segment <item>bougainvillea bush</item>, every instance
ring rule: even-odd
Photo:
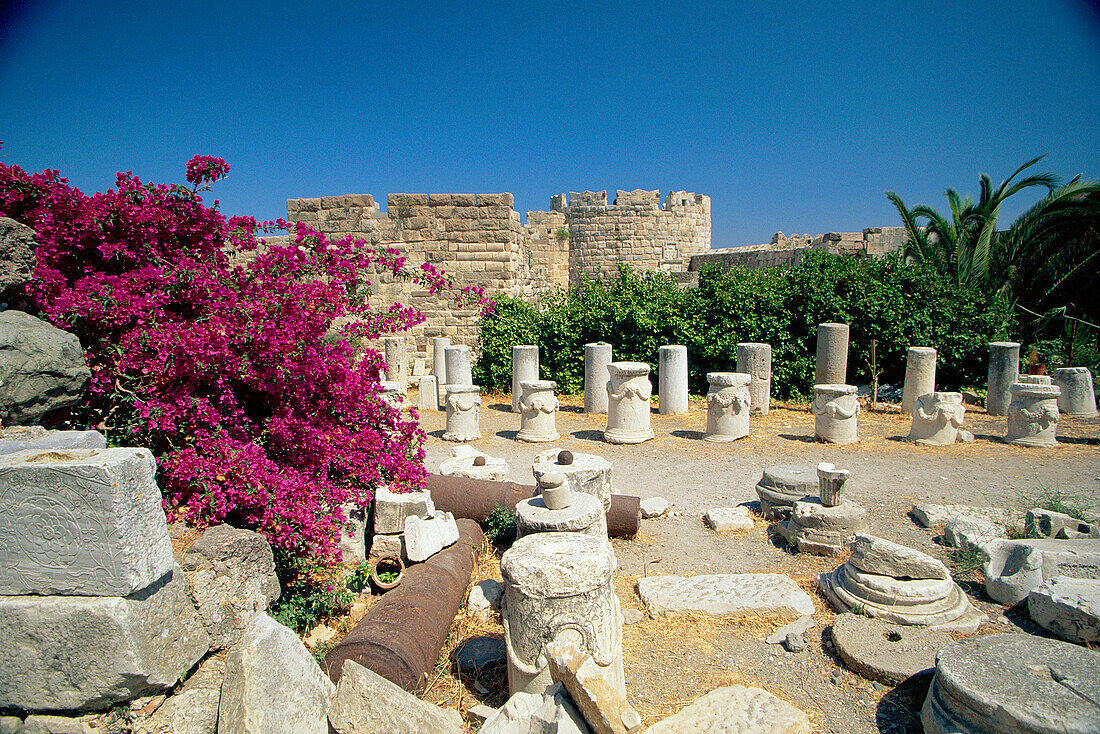
[[[267,227],[248,217],[225,217],[198,195],[230,170],[220,158],[197,156],[187,164],[186,179],[192,185],[147,185],[131,174],[118,174],[115,189],[87,197],[52,170],[31,175],[16,166],[0,165],[0,212],[38,231],[36,279],[27,288],[28,301],[55,325],[76,333],[84,347],[93,376],[83,421],[104,428],[112,445],[147,446],[157,455],[168,513],[200,525],[225,522],[261,531],[278,551],[330,560],[338,557],[337,529],[346,520],[340,506],[350,502],[366,508],[379,482],[399,490],[424,486],[423,435],[415,415],[404,417],[381,398],[382,357],[370,348],[355,356],[348,342],[404,330],[424,320],[416,309],[395,304],[382,311],[368,307],[369,283],[363,274],[385,270],[417,280],[434,292],[454,287],[446,275],[427,265],[411,272],[396,249],[377,249],[350,237],[336,243],[300,224],[290,246],[262,245],[257,238]],[[476,288],[454,292],[461,302],[486,301]],[[349,323],[334,337],[333,319]]]

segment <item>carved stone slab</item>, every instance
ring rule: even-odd
[[[676,714],[659,722],[646,730],[644,734],[679,734],[683,732],[730,732],[762,734],[810,734],[811,724],[807,714],[760,688],[733,685],[712,690]]]
[[[672,575],[642,578],[637,581],[637,592],[652,614],[667,613],[698,613],[714,615],[729,615],[763,613],[787,614],[791,616],[810,615],[814,613],[813,600],[788,576],[773,573],[750,574],[708,574],[686,577]]]
[[[159,490],[155,482],[155,462],[148,449],[116,448],[42,452],[24,451],[0,457],[0,595],[61,594],[96,596],[126,596],[148,586],[172,570],[174,562]]]

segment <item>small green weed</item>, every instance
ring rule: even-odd
[[[1024,494],[1022,498],[1025,509],[1034,508],[1039,508],[1068,515],[1079,520],[1086,520],[1085,515],[1088,510],[1092,509],[1093,505],[1087,497],[1059,489],[1054,489],[1040,485],[1034,494]]]
[[[485,524],[486,528],[485,533],[489,540],[496,545],[509,548],[515,539],[516,533],[515,512],[498,504],[486,519]]]
[[[363,591],[369,584],[372,571],[372,567],[369,562],[365,561],[358,565],[348,578],[347,587],[351,590],[357,593]]]

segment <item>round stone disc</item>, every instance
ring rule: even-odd
[[[817,495],[819,484],[815,466],[803,465],[776,465],[765,468],[757,486],[782,494],[795,496],[799,499],[808,495]]]
[[[849,668],[864,677],[890,685],[895,685],[914,675],[924,672],[931,674],[934,668],[937,650],[955,642],[953,636],[944,630],[908,625],[899,625],[850,613],[843,613],[835,618],[832,628],[832,639],[838,653]]]

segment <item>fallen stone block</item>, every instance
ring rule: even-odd
[[[222,689],[218,715],[218,734],[233,734],[241,732],[294,732],[304,734],[328,734],[327,714],[336,689],[294,632],[275,621],[264,612],[254,616],[238,641],[227,655],[225,680]]]
[[[796,501],[818,493],[819,483],[815,466],[795,465],[777,465],[765,468],[756,488],[760,503],[761,514],[770,521],[784,520],[790,517],[791,509]]]
[[[1041,626],[1068,641],[1079,643],[1091,643],[1100,642],[1100,579],[1076,579],[1065,577],[1057,577],[1030,591],[1028,598],[1028,609],[1031,619]]]
[[[1027,539],[1023,540],[994,540],[982,546],[983,572],[986,584],[986,593],[995,600],[1010,607],[1025,600],[1030,592],[1045,581],[1060,576],[1100,579],[1100,539],[1059,540],[1053,539]]]
[[[193,675],[187,679],[179,691],[165,700],[137,729],[137,734],[214,734],[217,729],[218,712],[222,686],[225,675],[225,660],[212,656],[202,663]]]
[[[759,688],[733,685],[711,691],[687,706],[678,713],[655,724],[646,730],[644,734],[683,734],[687,732],[741,732],[757,734],[809,734],[811,727],[808,715],[790,704]]]
[[[110,449],[37,452],[25,451],[0,457],[0,595],[42,594],[54,595],[126,596],[145,588],[170,572],[175,564],[158,486],[155,482],[155,460],[146,448],[114,448]]]
[[[0,596],[0,708],[15,708],[35,712],[95,710],[148,693],[170,689],[209,649],[209,637],[188,595],[182,572],[177,568],[157,583],[128,597]]]
[[[667,513],[669,509],[669,504],[668,500],[662,497],[652,497],[640,500],[640,507],[643,519],[652,519],[660,517]]]
[[[19,731],[23,734],[97,734],[100,730],[97,725],[99,717],[92,715],[73,717],[49,715],[32,715],[27,717]]]
[[[852,546],[852,551],[847,563],[858,569],[867,573],[882,575],[900,579],[948,579],[950,575],[944,564],[938,560],[921,552],[875,536],[861,534],[856,536]]]
[[[510,469],[507,461],[501,458],[489,456],[469,446],[461,445],[452,449],[452,457],[445,460],[440,464],[438,473],[443,476],[451,476],[494,481],[507,481]]]
[[[404,537],[405,551],[410,559],[415,562],[421,562],[458,541],[459,537],[458,529],[453,515],[447,511],[426,520],[415,516],[407,517],[405,521]]]
[[[179,559],[186,576],[189,592],[211,638],[211,649],[218,650],[231,647],[253,616],[268,609],[269,604],[278,598],[281,590],[276,573],[272,550],[266,539],[256,532],[231,527],[223,524],[207,528]]]
[[[546,654],[552,679],[564,686],[574,704],[580,711],[594,734],[633,734],[641,729],[641,717],[630,705],[623,694],[606,680],[591,656],[582,652],[572,643],[556,641],[546,645]]]
[[[572,704],[560,683],[554,683],[541,694],[519,693],[513,694],[504,705],[488,718],[479,730],[481,734],[589,734],[589,729],[581,715]]]
[[[933,672],[937,650],[956,641],[949,631],[942,629],[897,624],[850,613],[842,613],[835,618],[831,633],[834,646],[847,667],[863,677],[889,685],[895,685],[914,675]]]
[[[487,615],[491,610],[500,608],[500,603],[503,593],[503,583],[492,579],[486,579],[476,583],[471,590],[467,603],[467,610],[480,615]]]
[[[341,562],[359,564],[367,559],[366,538],[367,513],[365,509],[352,502],[342,506],[347,521],[339,530],[339,536],[338,547],[341,553]]]
[[[945,524],[954,519],[960,519],[976,521],[992,522],[1008,526],[1014,525],[1017,520],[1016,512],[1009,508],[986,508],[961,505],[944,505],[929,503],[921,503],[913,506],[910,512],[912,516],[922,527],[929,528],[939,524]]]
[[[461,715],[454,709],[445,709],[422,700],[372,671],[350,660],[345,660],[328,715],[329,722],[337,734],[419,734],[429,732],[441,734],[462,734],[465,730]]]
[[[684,577],[671,575],[640,578],[637,582],[637,591],[651,614],[678,613],[698,613],[712,615],[766,614],[797,616],[812,615],[814,610],[812,598],[790,578],[781,574],[766,573],[762,574],[712,574]]]
[[[466,713],[469,720],[474,723],[484,722],[495,714],[499,710],[483,704],[478,704],[469,708]]]
[[[964,549],[968,548],[977,549],[989,541],[1000,538],[1007,538],[1007,532],[1004,526],[996,523],[974,519],[955,518],[947,523],[944,530],[944,539],[948,546]]]
[[[1025,528],[1028,534],[1048,538],[1060,538],[1064,539],[1079,538],[1100,538],[1100,526],[1077,519],[1067,514],[1055,512],[1039,508],[1034,508],[1028,511],[1025,521]]]
[[[479,671],[505,661],[506,657],[506,646],[503,640],[493,637],[475,637],[464,642],[455,652],[455,661],[461,673],[467,674]]]
[[[405,563],[411,562],[406,551],[403,532],[402,534],[377,534],[373,535],[368,559],[375,559],[387,555],[392,555],[398,557]]]
[[[80,431],[58,430],[48,430],[40,426],[15,426],[0,430],[0,456],[26,450],[39,452],[52,451],[65,451],[75,449],[106,449],[106,440],[104,434],[95,430]]]
[[[743,506],[738,507],[712,508],[706,511],[704,518],[707,525],[714,530],[720,532],[750,530],[754,527],[747,507]]]
[[[391,491],[385,486],[378,486],[373,502],[374,522],[374,533],[399,534],[403,532],[406,518],[412,516],[423,518],[432,517],[435,513],[435,508],[430,495],[427,491],[396,493]]]

